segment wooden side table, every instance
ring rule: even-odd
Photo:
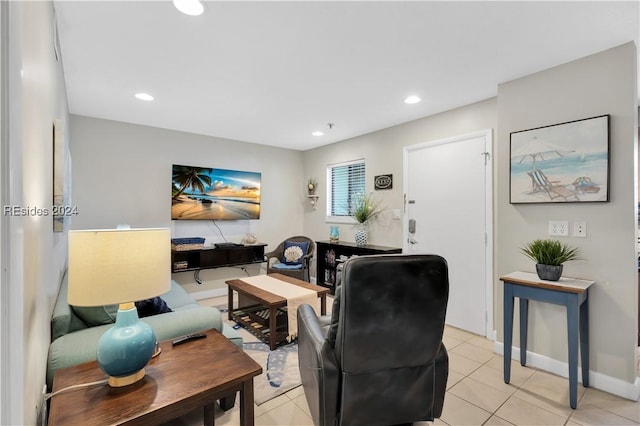
[[[569,384],[570,392],[570,405],[574,410],[577,406],[577,383],[578,341],[580,341],[580,347],[582,371],[582,382],[584,387],[589,387],[589,343],[588,320],[588,290],[594,281],[562,277],[559,281],[548,281],[539,279],[536,274],[525,272],[514,272],[499,278],[504,282],[504,377],[505,384],[510,382],[514,298],[519,297],[520,321],[520,361],[522,366],[526,365],[527,330],[528,320],[528,301],[533,300],[562,305],[567,308]]]
[[[241,425],[249,426],[254,424],[253,378],[262,372],[261,366],[216,330],[208,330],[206,338],[195,340],[174,347],[169,340],[161,343],[161,353],[145,367],[146,376],[137,383],[121,388],[112,388],[105,384],[79,388],[58,394],[52,398],[48,425],[109,425],[116,424],[139,425],[154,425],[163,423],[187,413],[199,407],[204,407],[204,425],[214,425],[215,401],[240,391],[240,403]],[[95,361],[55,371],[53,391],[75,385],[97,381],[107,378]]]

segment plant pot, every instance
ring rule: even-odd
[[[361,225],[356,229],[355,234],[355,241],[357,246],[363,246],[367,245],[368,241],[368,231],[364,225]]]
[[[536,264],[536,268],[537,274],[540,279],[551,281],[558,281],[562,274],[563,269],[563,265],[552,265]]]

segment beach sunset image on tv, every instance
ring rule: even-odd
[[[180,220],[184,219],[193,220],[236,220],[259,219],[260,215],[260,195],[261,173],[222,169],[187,166],[173,165],[172,170],[172,197],[171,218]]]

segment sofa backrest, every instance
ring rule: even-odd
[[[77,330],[87,328],[87,325],[79,318],[74,313],[67,301],[68,287],[68,274],[66,271],[63,275],[58,295],[53,310],[51,322],[51,341],[55,340],[61,336]]]

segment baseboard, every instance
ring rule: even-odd
[[[489,340],[496,342],[497,338],[497,330],[493,329],[495,330],[491,330],[489,334],[485,337]]]
[[[638,401],[640,397],[640,377],[637,377],[634,383],[629,383],[614,377],[608,376],[601,373],[592,371],[589,375],[590,387],[598,389],[621,397],[629,400]],[[568,364],[527,350],[527,365],[555,374],[562,377],[568,378]],[[504,343],[496,341],[494,344],[494,352],[504,356]],[[516,347],[512,347],[512,360],[519,361],[520,357],[520,349]],[[580,365],[578,368],[578,381],[581,383],[582,372]]]

